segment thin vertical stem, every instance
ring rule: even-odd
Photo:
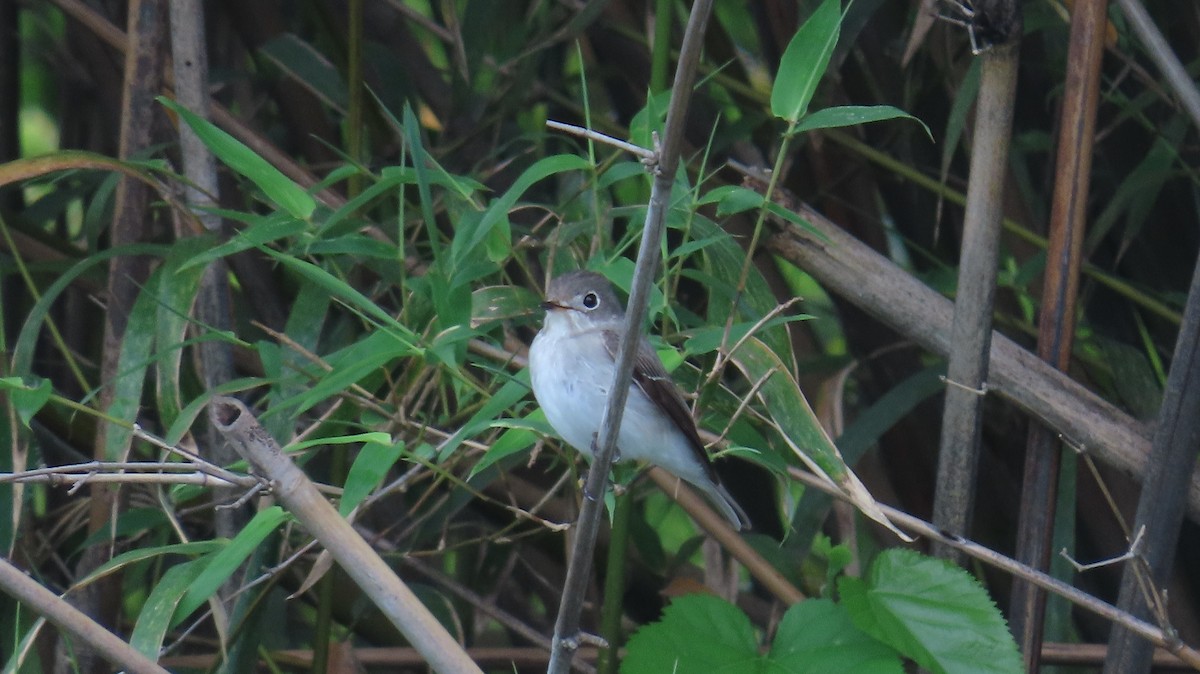
[[[1083,0],[1073,5],[1066,80],[1062,112],[1045,279],[1039,323],[1038,356],[1063,371],[1069,362],[1075,326],[1075,311],[1087,203],[1106,16],[1106,0]],[[1017,559],[1037,569],[1048,568],[1052,536],[1061,448],[1050,430],[1034,422],[1030,427],[1018,528]],[[1046,592],[1028,583],[1014,583],[1011,623],[1025,657],[1027,671],[1037,672],[1043,634]]]
[[[556,624],[548,673],[559,674],[567,672],[579,643],[580,617],[603,507],[603,494],[606,489],[622,415],[632,378],[633,362],[650,289],[660,260],[660,244],[671,191],[678,165],[686,114],[691,95],[707,21],[711,13],[713,0],[697,0],[693,6],[681,47],[666,123],[635,268],[625,322],[617,355],[614,377],[596,443],[595,455],[584,490],[584,497]]]
[[[952,533],[966,536],[974,503],[983,401],[986,392],[999,243],[1003,216],[1003,194],[1017,80],[1018,44],[1016,40],[983,53],[981,85],[976,106],[975,140],[972,151],[958,287],[956,295],[942,430],[933,523]],[[947,547],[937,546],[936,554],[961,562],[962,555]]]

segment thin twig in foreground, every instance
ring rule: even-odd
[[[647,305],[648,294],[659,263],[660,245],[668,202],[678,164],[685,120],[706,25],[714,0],[697,0],[694,4],[684,34],[661,146],[654,168],[655,175],[638,254],[626,316],[616,359],[615,370],[595,448],[595,455],[589,473],[556,624],[548,674],[565,674],[580,643],[580,616],[591,570],[595,541],[603,511],[603,500],[616,443],[616,438],[632,378],[633,362]]]

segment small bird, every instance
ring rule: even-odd
[[[578,270],[560,276],[550,281],[542,307],[546,310],[545,322],[530,347],[529,364],[533,391],[550,424],[568,444],[591,458],[612,380],[625,311],[608,281],[600,274]],[[645,336],[639,338],[631,385],[617,440],[617,460],[627,459],[642,460],[661,467],[703,491],[736,530],[748,525],[748,519],[720,482],[708,458],[683,398]]]

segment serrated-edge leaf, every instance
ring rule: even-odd
[[[1023,671],[1022,660],[1003,617],[982,585],[964,570],[947,562],[904,549],[890,549],[881,553],[873,563],[866,581],[842,577],[839,585],[844,605],[859,628],[911,658],[923,667],[945,674],[967,671],[980,674],[1017,674]]]
[[[660,621],[641,627],[629,640],[621,670],[622,674],[655,674],[674,672],[754,672],[763,663],[751,621],[741,610],[720,598],[711,595],[693,594],[675,598],[664,611]]]
[[[904,671],[900,657],[895,650],[860,630],[855,626],[845,608],[829,600],[812,598],[791,606],[780,621],[769,653],[770,671],[793,674],[900,674]]]

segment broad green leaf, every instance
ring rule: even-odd
[[[405,445],[402,440],[394,443],[390,442],[366,442],[360,450],[346,478],[339,509],[340,514],[345,518],[374,489],[379,485],[403,452]]]
[[[170,626],[174,627],[179,624],[213,595],[265,538],[289,517],[288,513],[278,506],[272,506],[257,513],[245,527],[222,549],[212,555],[209,562],[201,573],[190,586],[186,594],[178,604]]]
[[[901,674],[904,670],[900,658],[893,649],[860,631],[851,620],[845,608],[826,599],[809,599],[789,607],[779,625],[768,658],[770,662],[767,672],[781,674]]]
[[[902,549],[888,549],[876,558],[865,581],[844,576],[838,584],[842,599],[855,626],[914,660],[922,667],[941,674],[952,674],[969,671],[975,674],[1017,674],[1023,671],[1023,663],[1004,619],[984,588],[966,571],[945,561]]]
[[[822,109],[804,117],[792,130],[795,134],[814,129],[843,127],[892,119],[910,119],[919,123],[932,140],[932,135],[928,127],[919,119],[895,107],[886,105],[877,106],[844,106]]]
[[[621,674],[648,674],[710,672],[725,674],[757,673],[762,662],[754,629],[746,615],[735,606],[715,596],[696,594],[674,598],[658,622],[640,628],[628,641],[626,656],[620,667]]]
[[[158,581],[143,605],[130,638],[130,645],[150,659],[157,662],[165,635],[170,627],[172,617],[177,607],[195,580],[208,566],[209,559],[203,558],[182,563],[168,569]]]
[[[270,200],[297,219],[307,220],[315,210],[316,202],[306,191],[268,162],[232,136],[170,99],[160,96],[156,99],[174,112],[192,129],[209,150],[223,162],[236,172],[254,182]]]
[[[806,113],[818,83],[826,70],[840,33],[841,15],[840,0],[824,0],[792,38],[781,60],[771,96],[771,111],[775,116],[794,123],[799,121]]]
[[[34,383],[26,384],[22,377],[6,377],[0,378],[0,390],[7,391],[10,400],[22,423],[26,428],[30,428],[30,420],[49,400],[53,392],[50,380],[31,376],[27,379]]]

